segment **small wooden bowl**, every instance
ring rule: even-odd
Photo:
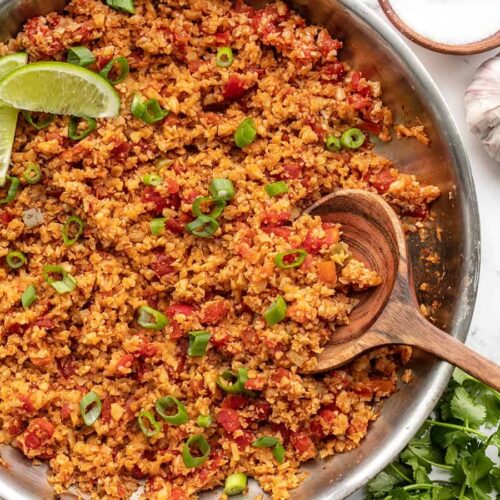
[[[461,55],[469,55],[484,52],[495,48],[500,47],[500,30],[486,39],[466,44],[448,44],[437,42],[423,36],[412,29],[397,15],[390,3],[390,0],[378,0],[384,12],[395,27],[408,38],[414,42],[424,47],[434,51],[448,54]]]

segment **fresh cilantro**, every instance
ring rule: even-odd
[[[436,407],[433,417],[429,419],[421,430],[409,443],[407,447],[393,463],[367,484],[368,498],[388,500],[490,500],[494,498],[500,499],[500,466],[489,457],[500,456],[500,394],[460,370],[456,370],[447,390]],[[440,477],[446,476],[445,480],[434,481],[430,479],[431,471],[442,470]]]

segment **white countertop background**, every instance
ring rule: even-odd
[[[500,164],[492,160],[486,153],[478,139],[471,134],[465,120],[465,110],[462,96],[471,81],[476,70],[482,62],[500,52],[500,49],[472,56],[455,56],[436,53],[419,46],[401,36],[420,59],[438,85],[448,105],[458,127],[470,161],[477,193],[481,223],[481,271],[478,295],[470,332],[466,344],[500,364]],[[371,8],[392,27],[380,7],[377,0],[351,0],[363,2]],[[363,492],[357,492],[349,500],[363,500]]]

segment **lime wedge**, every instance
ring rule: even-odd
[[[15,134],[18,115],[18,110],[0,105],[0,186],[4,185],[10,162],[12,150]],[[5,56],[0,58],[0,80],[8,74],[27,63],[27,55],[23,53],[18,53]]]
[[[89,70],[72,64],[59,62],[39,62],[24,66],[10,73],[0,81],[0,100],[12,107],[25,110],[83,117],[110,117],[118,115],[120,107],[120,99],[118,94],[115,90],[105,79]]]

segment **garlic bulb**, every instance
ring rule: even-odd
[[[466,118],[469,125],[473,133],[477,135],[485,147],[489,155],[497,161],[500,161],[500,53],[498,55],[486,61],[479,67],[471,84],[465,94]]]

